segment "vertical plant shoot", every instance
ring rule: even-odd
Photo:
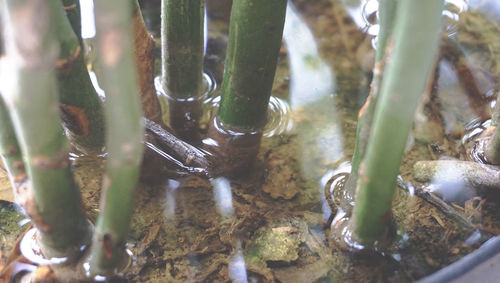
[[[95,90],[91,81],[87,70],[83,53],[83,47],[80,35],[80,18],[78,9],[79,5],[74,1],[65,0],[64,3],[68,6],[63,6],[60,1],[52,1],[51,5],[59,44],[60,54],[56,64],[59,89],[60,105],[63,122],[77,148],[85,153],[94,154],[101,153],[104,145],[104,115],[102,102]]]
[[[490,131],[493,131],[493,134],[486,147],[485,156],[488,162],[496,165],[500,165],[500,132],[499,128],[500,124],[500,95],[497,95],[497,100],[494,111],[491,121],[491,127]]]
[[[370,138],[363,161],[360,165],[356,198],[351,226],[353,230],[355,240],[361,243],[368,244],[380,239],[386,230],[391,217],[391,206],[396,184],[396,180],[404,152],[405,145],[413,122],[414,115],[420,96],[424,91],[427,79],[436,57],[441,25],[441,15],[444,1],[428,0],[415,1],[409,0],[403,0],[398,3],[397,15],[394,31],[394,48],[386,68],[374,117]]]
[[[379,95],[380,83],[381,82],[386,58],[388,57],[386,50],[388,43],[391,39],[393,32],[398,0],[379,0],[379,33],[377,37],[377,43],[375,61],[375,65],[373,71],[373,77],[369,95],[363,107],[359,112],[354,153],[352,159],[352,166],[350,175],[346,185],[347,199],[341,201],[347,203],[352,203],[358,178],[359,166],[365,154],[371,130],[375,109]],[[352,207],[349,205],[343,205],[344,211],[349,211]]]
[[[62,3],[67,16],[70,23],[75,34],[80,42],[82,41],[81,32],[81,24],[80,5],[80,1],[78,0],[62,0]]]
[[[2,97],[0,95],[0,154],[3,160],[4,165],[7,170],[12,186],[16,202],[27,210],[26,202],[31,196],[29,195],[27,174],[25,168],[20,147],[8,111]]]
[[[62,131],[58,105],[58,91],[54,68],[58,54],[58,43],[55,36],[56,25],[53,5],[61,5],[57,1],[29,0],[9,0],[4,2],[2,13],[5,24],[4,28],[5,56],[2,63],[2,94],[11,118],[18,138],[34,196],[25,205],[26,210],[38,230],[38,239],[45,257],[67,258],[67,262],[75,259],[80,253],[81,246],[87,244],[90,237],[88,223],[83,213],[80,193],[73,179],[68,158],[69,147]]]
[[[137,0],[131,0],[132,11],[135,61],[137,67],[139,88],[140,92],[141,104],[143,108],[143,116],[157,123],[162,124],[162,116],[161,109],[154,83],[154,63],[155,57],[154,53],[155,41],[147,29]]]
[[[267,118],[268,105],[276,69],[277,60],[282,38],[284,22],[286,11],[286,0],[234,0],[231,13],[229,41],[225,65],[225,72],[222,87],[222,98],[218,114],[220,120],[229,127],[242,130],[260,130],[265,125]]]
[[[134,61],[132,30],[132,9],[130,1],[115,0],[95,1],[97,53],[102,71],[101,84],[106,94],[105,108],[107,132],[106,137],[106,142],[108,153],[103,183],[103,189],[101,207],[101,213],[98,218],[91,249],[90,272],[94,275],[111,275],[118,271],[123,260],[127,258],[125,251],[126,238],[129,230],[134,201],[134,192],[138,182],[140,165],[142,157],[143,148],[142,144],[143,132],[140,103],[138,95],[138,82]]]
[[[217,116],[209,130],[209,136],[217,142],[218,146],[215,150],[220,158],[222,166],[227,166],[224,170],[230,175],[234,175],[246,170],[253,162],[258,152],[263,128],[267,121],[267,113],[283,31],[287,0],[253,0],[249,1],[235,0],[232,5],[228,47],[226,55],[225,68],[222,86],[222,97]]]
[[[204,0],[162,0],[162,70],[161,83],[168,100],[169,124],[180,138],[189,140],[198,139],[198,123],[201,113],[201,106],[200,97],[203,91],[203,78],[204,4]]]

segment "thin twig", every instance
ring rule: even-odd
[[[427,202],[435,207],[444,214],[451,219],[457,223],[466,230],[475,230],[477,227],[467,219],[467,218],[454,208],[441,199],[436,195],[432,193],[427,191],[420,187],[414,187],[414,194]],[[408,192],[410,192],[409,188],[398,178],[398,187]]]
[[[201,170],[207,175],[214,170],[211,154],[187,143],[165,130],[159,125],[152,121],[146,118],[143,118],[145,126],[147,132],[152,133],[158,143],[166,153],[170,154],[188,168],[190,168],[197,172]]]

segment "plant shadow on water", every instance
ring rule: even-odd
[[[489,237],[499,233],[498,192],[480,195],[449,205],[455,210],[452,216],[446,214],[419,196],[428,188],[412,179],[411,168],[416,161],[453,158],[467,160],[468,140],[481,132],[491,111],[491,105],[499,86],[500,70],[500,33],[498,5],[491,1],[471,1],[468,6],[459,1],[449,1],[444,16],[446,20],[442,52],[431,91],[424,99],[416,117],[416,124],[408,143],[397,194],[393,206],[395,231],[393,242],[388,248],[374,253],[351,253],[341,250],[329,237],[331,222],[342,221],[341,216],[334,217],[336,196],[341,188],[331,179],[350,171],[349,161],[353,152],[357,114],[368,93],[374,50],[376,1],[328,1],[294,0],[289,3],[282,47],[270,107],[270,121],[266,127],[256,167],[241,179],[231,180],[222,177],[210,180],[195,176],[176,177],[163,174],[145,163],[151,179],[143,180],[137,194],[137,202],[128,245],[136,258],[125,276],[132,281],[193,282],[207,281],[264,282],[314,282],[351,281],[404,282],[419,279],[453,262],[476,248]],[[95,219],[98,209],[98,200],[103,161],[78,156],[73,162],[89,217]],[[227,28],[223,20],[209,18],[205,70],[220,84]],[[147,23],[155,30],[155,22],[148,22],[148,15],[154,16],[156,1],[143,1]],[[206,100],[205,111],[212,114],[218,101],[218,88]],[[5,232],[5,224],[0,232],[11,240],[21,229]],[[2,257],[11,248],[2,247]],[[489,5],[497,8],[481,12]],[[0,220],[5,209],[0,205]]]

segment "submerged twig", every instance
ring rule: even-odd
[[[435,207],[444,214],[458,224],[463,228],[467,230],[475,230],[476,226],[468,220],[466,216],[465,216],[450,205],[444,201],[436,195],[420,187],[416,187],[413,191],[414,194],[427,202]],[[398,180],[398,187],[410,193],[411,193],[409,187],[404,184]]]
[[[192,170],[195,171],[200,171],[207,175],[215,171],[214,164],[209,153],[187,143],[170,133],[154,122],[146,118],[143,118],[145,126],[147,132],[154,134],[156,141],[163,147],[162,149],[166,151],[180,161],[187,167],[194,168],[196,167],[200,170]]]

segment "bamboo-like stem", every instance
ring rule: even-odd
[[[223,20],[227,22],[229,21],[230,17],[231,8],[232,4],[232,0],[207,0],[206,3],[207,15],[210,19]]]
[[[80,42],[82,41],[81,32],[81,20],[80,5],[80,1],[78,0],[62,0],[62,3],[67,16],[70,23],[75,34]]]
[[[9,114],[2,97],[0,95],[0,154],[3,158],[4,164],[9,174],[12,184],[16,183],[16,180],[23,181],[26,179],[26,172],[25,170],[21,152],[12,124]]]
[[[105,108],[107,129],[106,140],[108,152],[101,207],[101,213],[98,218],[91,249],[90,268],[91,274],[109,275],[117,272],[121,263],[126,256],[125,251],[126,238],[129,230],[134,201],[134,192],[138,182],[143,149],[142,141],[143,137],[143,125],[141,119],[141,109],[138,94],[138,80],[135,68],[133,48],[131,8],[130,1],[115,0],[95,1],[96,34],[98,59],[102,70],[102,86],[106,94]]]
[[[27,212],[26,201],[30,197],[28,190],[27,174],[25,168],[20,147],[13,127],[12,122],[3,99],[0,95],[0,154],[9,175],[15,197],[16,202],[22,206]]]
[[[51,7],[43,0],[6,0],[2,8],[5,27],[4,39],[6,55],[2,63],[2,92],[18,138],[33,192],[33,198],[27,207],[27,212],[38,230],[38,239],[45,257],[67,257],[69,262],[81,253],[80,248],[87,243],[90,237],[89,226],[82,209],[81,196],[71,173],[68,156],[69,146],[62,132],[57,103],[57,85],[54,68],[57,55],[57,43],[54,32],[56,29]]]
[[[102,103],[92,84],[88,73],[83,55],[81,42],[73,30],[80,30],[80,24],[78,24],[80,18],[79,11],[75,11],[74,5],[78,6],[75,1],[64,0],[71,9],[67,8],[66,13],[61,1],[50,1],[50,5],[56,26],[57,36],[60,48],[60,53],[59,58],[56,62],[59,90],[60,104],[63,121],[76,147],[80,150],[87,153],[94,154],[102,152],[104,144],[104,116]],[[65,15],[68,11],[68,17]]]
[[[500,129],[499,131],[500,123],[500,95],[497,95],[497,100],[494,111],[492,116],[491,127],[496,127],[493,134],[486,146],[485,155],[486,158],[489,163],[497,165],[500,165]]]
[[[268,118],[267,113],[283,31],[287,0],[235,0],[232,5],[229,36],[229,42],[226,57],[224,74],[222,86],[222,98],[217,115],[209,128],[208,136],[213,140],[212,145],[206,144],[207,149],[217,155],[220,171],[229,176],[235,176],[250,169],[258,153],[263,129]]]
[[[163,124],[161,109],[154,83],[154,65],[155,57],[154,53],[155,41],[147,29],[137,0],[131,0],[132,10],[133,25],[134,41],[134,51],[139,83],[141,105],[143,109],[143,116],[159,124]]]
[[[203,74],[204,0],[163,0],[161,9],[162,15],[162,26],[161,30],[162,46],[162,74],[161,79],[162,87],[168,98],[169,125],[182,138],[195,140],[199,138],[198,125],[201,113],[201,103],[200,99],[203,89]]]
[[[377,38],[377,44],[376,51],[375,62],[380,62],[384,60],[384,57],[387,57],[387,47],[391,39],[393,33],[395,20],[396,20],[396,13],[398,5],[398,0],[379,0],[379,11],[378,9],[379,17],[379,32]]]
[[[399,4],[394,32],[394,51],[388,63],[382,84],[379,98],[375,112],[374,121],[366,154],[360,166],[356,199],[351,225],[355,240],[365,244],[370,244],[382,237],[391,218],[391,204],[396,185],[396,181],[409,132],[412,126],[414,114],[420,97],[424,90],[431,68],[436,57],[441,24],[441,14],[443,7],[443,1],[429,0],[414,1],[410,0],[401,0]]]
[[[219,119],[227,126],[240,129],[260,130],[266,124],[269,99],[271,93],[282,36],[287,2],[286,0],[234,0],[232,6],[230,24],[230,33],[225,65],[225,72],[222,87],[222,98],[218,113]]]
[[[373,71],[373,77],[369,94],[364,106],[359,112],[354,153],[352,159],[352,166],[350,175],[346,185],[347,194],[346,195],[348,199],[340,201],[343,203],[352,203],[358,178],[359,165],[365,154],[369,138],[375,110],[378,98],[379,86],[381,81],[385,62],[384,58],[388,56],[387,51],[387,46],[393,33],[394,25],[394,21],[396,17],[397,4],[398,0],[379,0],[379,24],[380,28],[377,40],[377,44],[375,65]],[[344,212],[350,210],[350,205],[343,205]]]

